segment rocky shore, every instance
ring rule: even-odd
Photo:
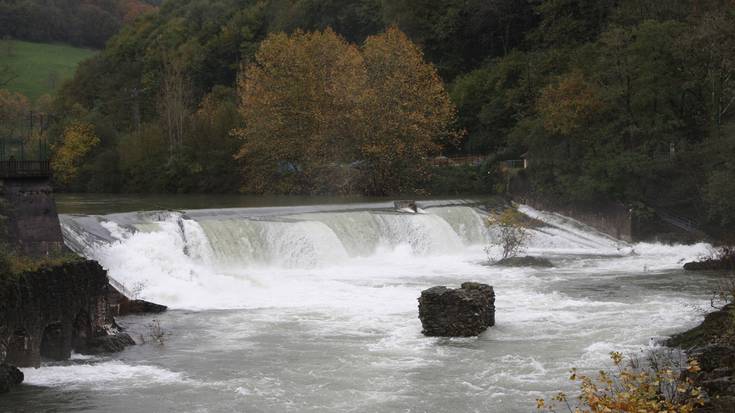
[[[673,336],[665,343],[669,346],[684,349],[692,357],[696,358],[702,370],[694,376],[695,383],[706,391],[708,398],[707,404],[698,411],[704,413],[735,413],[735,330],[735,304],[730,304],[707,315],[701,324],[690,330]]]
[[[723,271],[735,271],[735,248],[730,246],[723,246],[716,249],[712,256],[698,261],[689,262],[685,263],[683,267],[685,270],[696,271],[708,270]]]

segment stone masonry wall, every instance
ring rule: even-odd
[[[23,253],[36,256],[54,254],[64,250],[63,237],[58,218],[51,185],[48,179],[24,179],[0,179],[0,198],[2,202],[2,215],[6,215],[7,234],[8,240]]]
[[[0,362],[21,367],[38,367],[42,357],[57,360],[67,359],[73,350],[84,352],[93,340],[101,336],[107,336],[116,329],[107,304],[108,285],[106,272],[96,261],[81,260],[21,275],[17,279],[0,282]]]

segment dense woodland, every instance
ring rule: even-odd
[[[74,79],[63,86],[54,104],[56,137],[68,138],[65,182],[68,190],[148,192],[227,192],[231,191],[297,193],[494,192],[505,186],[497,162],[526,155],[530,164],[525,174],[534,191],[566,201],[614,200],[625,202],[644,216],[651,206],[665,208],[721,227],[735,225],[735,106],[735,6],[732,1],[700,0],[220,0],[168,0],[156,10],[141,14],[110,39],[102,52],[80,66]],[[420,170],[411,180],[380,187],[363,180],[344,185],[344,175],[316,174],[303,157],[278,157],[284,143],[262,131],[257,150],[247,149],[255,135],[248,135],[262,115],[279,116],[277,112],[256,112],[246,97],[248,68],[263,67],[261,41],[286,32],[284,60],[299,50],[307,68],[322,56],[321,67],[344,64],[341,57],[298,42],[310,32],[336,33],[338,49],[366,61],[370,38],[381,35],[394,26],[423,51],[412,66],[395,69],[402,77],[429,62],[450,99],[442,123],[430,134],[436,147],[425,147],[412,162],[391,165],[388,176]],[[364,132],[328,130],[340,139],[320,141],[304,127],[303,143],[291,136],[292,149],[310,142],[325,150],[318,166],[359,167],[369,161],[366,153],[351,146]],[[370,117],[367,103],[351,103],[361,108],[359,125],[403,151],[413,126],[402,128],[385,114]],[[420,160],[441,154],[487,154],[488,160],[482,167],[426,168]],[[346,117],[327,121],[317,116],[337,116],[327,111],[307,119],[320,119],[320,125],[352,125]],[[341,83],[334,70],[319,71],[333,88]],[[373,80],[360,90],[381,91]],[[0,7],[14,7],[25,2],[2,1]],[[436,108],[443,92],[439,91],[428,107]],[[308,79],[306,68],[297,79]],[[13,36],[35,37],[14,31]]]
[[[0,0],[0,38],[11,38],[37,42],[62,42],[84,47],[102,48],[110,37],[117,33],[123,24],[132,21],[141,14],[155,10],[156,1],[130,0]]]

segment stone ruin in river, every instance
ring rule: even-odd
[[[495,297],[493,287],[486,284],[471,282],[464,282],[459,289],[451,289],[444,286],[438,286],[422,291],[419,301],[419,316],[423,329],[422,333],[427,336],[456,337],[463,337],[476,336],[495,324],[495,309],[494,305]]]

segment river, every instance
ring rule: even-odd
[[[0,411],[123,412],[532,412],[537,397],[548,397],[561,389],[572,393],[575,385],[567,380],[570,367],[592,372],[608,366],[610,350],[636,354],[655,346],[661,338],[697,324],[717,277],[681,271],[682,262],[708,252],[708,245],[670,246],[655,244],[626,244],[564,217],[523,207],[523,212],[547,224],[533,230],[528,253],[552,259],[554,269],[489,267],[484,247],[496,233],[484,225],[484,212],[470,201],[423,201],[421,213],[396,212],[386,200],[330,199],[317,204],[299,199],[266,199],[210,196],[197,198],[69,197],[58,200],[67,245],[103,264],[111,276],[145,299],[168,305],[171,311],[156,317],[166,334],[164,346],[154,344],[148,336],[153,316],[128,316],[118,320],[141,343],[118,354],[101,357],[76,355],[68,362],[48,362],[38,369],[23,369],[27,379],[20,389],[0,399]],[[416,300],[423,289],[436,285],[455,287],[466,280],[493,284],[496,294],[496,326],[475,338],[448,339],[422,337]]]

